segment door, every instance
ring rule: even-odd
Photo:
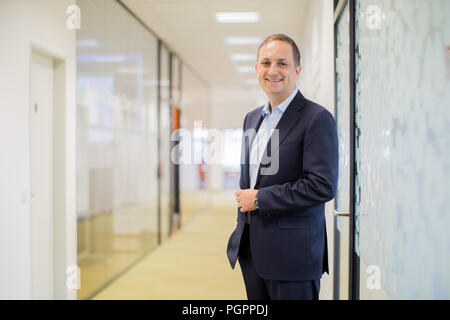
[[[360,299],[379,299],[446,300],[450,298],[450,213],[449,209],[450,153],[450,43],[450,0],[416,1],[383,1],[357,0],[355,10],[355,45],[357,49],[355,63],[356,78],[355,85],[355,130],[357,139],[355,145],[355,213],[356,221],[355,236],[356,258],[360,263]]]
[[[334,299],[358,299],[358,290],[356,286],[359,275],[357,268],[358,261],[355,257],[354,235],[355,231],[354,208],[354,188],[355,172],[354,159],[355,155],[354,148],[355,137],[354,122],[354,54],[354,30],[352,21],[354,20],[354,0],[342,0],[337,3],[335,10],[335,81],[336,85],[335,98],[335,113],[338,133],[339,147],[339,176],[334,211],[335,220],[334,241],[335,245],[334,260]]]
[[[31,67],[31,114],[30,121],[31,179],[31,235],[32,241],[31,245],[32,277],[32,299],[53,299],[54,295],[53,288],[53,205],[53,150],[52,146],[53,136],[53,60],[46,56],[33,52]]]

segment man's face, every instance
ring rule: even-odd
[[[301,70],[301,66],[295,67],[295,64],[293,54],[293,50],[290,44],[284,41],[275,40],[266,44],[260,48],[258,60],[255,66],[256,71],[260,85],[269,98],[284,99],[288,97],[296,87],[296,82]]]

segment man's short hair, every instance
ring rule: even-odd
[[[294,40],[291,39],[291,38],[284,34],[273,34],[269,36],[259,45],[257,52],[257,59],[259,59],[259,52],[262,46],[272,41],[277,40],[286,42],[290,44],[293,50],[293,54],[295,65],[297,68],[300,64],[301,60],[301,55],[299,50]]]

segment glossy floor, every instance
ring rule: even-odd
[[[236,210],[234,204],[234,192],[210,193],[208,209],[197,213],[184,223],[182,229],[161,245],[157,247],[136,264],[112,282],[104,289],[96,294],[92,299],[246,299],[245,289],[238,263],[235,270],[230,269],[226,254],[226,247],[228,238],[236,224]]]

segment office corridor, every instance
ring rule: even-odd
[[[239,264],[232,271],[226,255],[227,242],[236,225],[235,190],[254,187],[241,184],[241,176],[251,182],[249,164],[274,167],[254,189],[269,188],[257,198],[254,191],[249,192],[261,211],[292,213],[292,218],[272,220],[252,251],[264,253],[262,267],[280,272],[270,278],[314,278],[322,272],[322,213],[325,217],[329,274],[322,274],[319,300],[450,299],[450,40],[450,0],[93,0],[0,0],[0,97],[0,266],[0,300],[181,299],[247,299]],[[249,139],[274,126],[273,130],[255,148]],[[322,107],[310,116],[301,96]],[[251,113],[268,103],[278,116]],[[277,241],[270,231],[287,230]],[[289,99],[297,88],[301,94],[295,101]]]
[[[192,216],[178,233],[158,247],[107,287],[96,295],[93,299],[204,299],[246,299],[245,290],[238,264],[235,270],[231,270],[226,255],[226,246],[228,238],[234,228],[236,211],[233,206],[234,200],[234,191],[211,193],[209,209]]]

